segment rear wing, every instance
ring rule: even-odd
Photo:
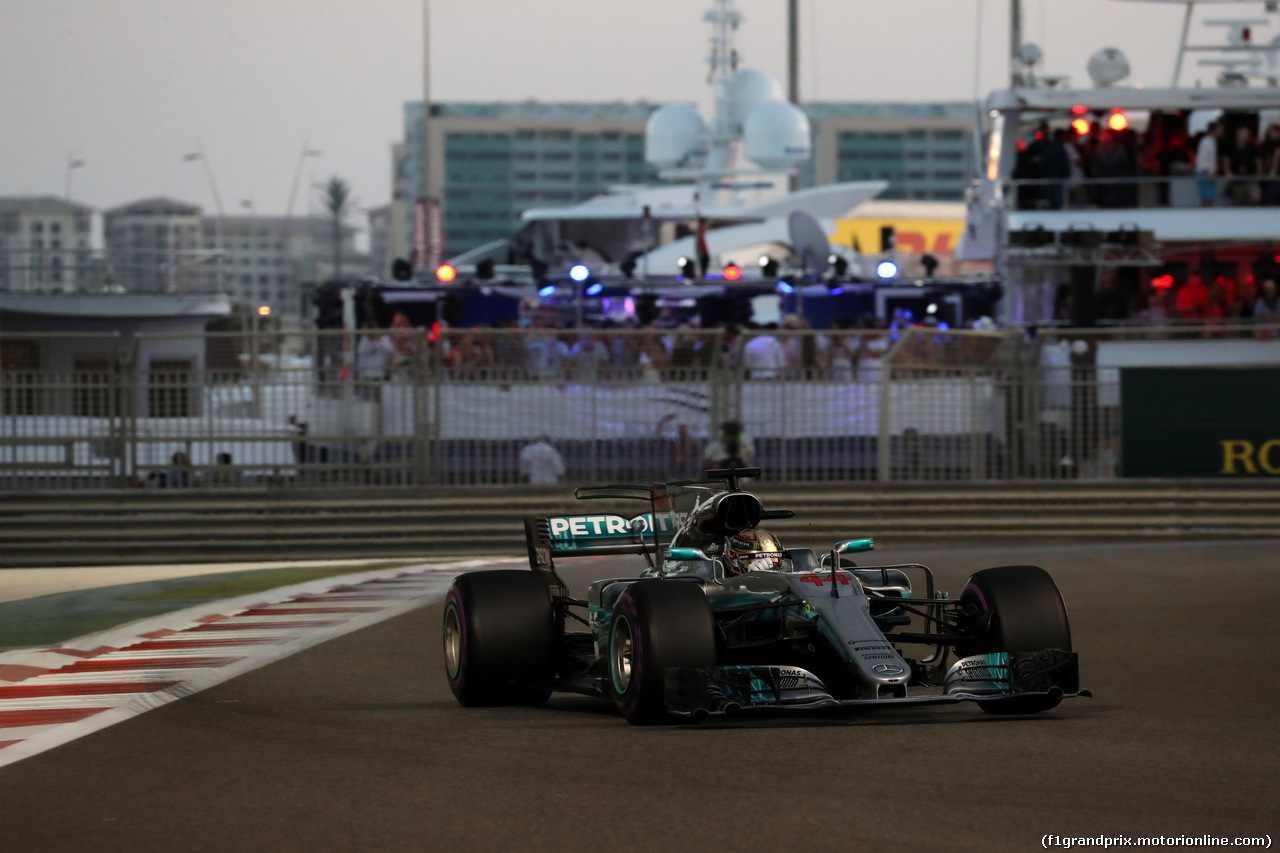
[[[543,575],[554,595],[567,596],[567,587],[555,572],[555,558],[569,556],[655,555],[659,549],[659,534],[665,534],[668,542],[677,529],[676,521],[669,514],[657,513],[650,512],[630,518],[612,514],[598,514],[550,517],[528,517],[524,520],[526,541],[531,569]]]

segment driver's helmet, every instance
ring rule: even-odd
[[[731,575],[737,575],[754,570],[775,570],[779,568],[782,548],[780,541],[773,534],[762,528],[754,528],[741,531],[727,540],[725,553],[727,572]]]

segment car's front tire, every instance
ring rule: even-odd
[[[970,577],[961,594],[961,629],[972,638],[966,643],[957,645],[956,651],[961,657],[996,652],[1032,652],[1050,649],[1071,651],[1071,635],[1066,609],[1059,590],[1049,574],[1037,566],[1005,566],[979,571]],[[1023,700],[1013,699],[979,703],[983,710],[995,714],[1015,714],[1034,713],[1051,709],[1059,704],[1061,697],[1027,697]]]
[[[520,570],[497,570],[460,575],[452,585],[445,600],[443,627],[445,667],[451,690],[460,703],[466,706],[540,704],[550,697],[556,625],[554,610],[547,584],[532,572]]]
[[[620,712],[629,723],[642,725],[662,722],[665,718],[665,669],[672,667],[704,668],[716,665],[716,644],[714,618],[705,594],[697,583],[677,580],[642,580],[629,585],[616,601],[610,625],[607,667],[608,690]]]

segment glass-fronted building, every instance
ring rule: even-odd
[[[975,175],[974,129],[976,114],[971,102],[935,103],[810,103],[802,106],[810,118],[814,140],[814,156],[806,170],[804,185],[863,180],[886,180],[890,185],[880,199],[959,201]]]
[[[644,132],[648,116],[660,105],[646,102],[553,103],[531,102],[434,103],[428,128],[422,101],[404,104],[405,137],[396,166],[394,196],[399,221],[397,255],[408,257],[415,199],[432,195],[442,200],[446,254],[451,256],[511,234],[521,225],[521,213],[528,208],[569,205],[602,193],[614,184],[651,182],[657,174],[644,160]],[[887,180],[891,184],[883,199],[959,200],[973,175],[973,128],[975,113],[972,103],[814,103],[802,105],[812,124],[814,157],[801,169],[801,187],[860,180]]]

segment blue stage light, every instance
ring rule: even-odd
[[[538,290],[538,295],[545,298],[554,295],[556,292],[556,287],[553,285],[546,285]]]
[[[795,288],[788,282],[784,280],[779,280],[776,285],[777,289],[783,293],[788,294],[793,293]]]
[[[883,260],[877,265],[876,270],[877,275],[883,279],[888,279],[896,277],[898,273],[898,267],[892,260]]]
[[[585,281],[590,275],[590,270],[585,264],[575,264],[570,268],[569,273],[570,278],[577,282]]]
[[[597,296],[603,289],[603,285],[597,282],[587,287],[584,293],[588,296]]]

